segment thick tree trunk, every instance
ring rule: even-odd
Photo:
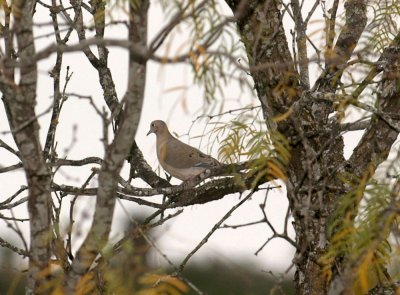
[[[278,1],[226,1],[238,18],[237,26],[243,43],[246,49],[256,90],[263,109],[264,117],[272,133],[275,129],[289,140],[291,151],[291,159],[286,168],[288,197],[294,220],[294,226],[298,248],[294,260],[296,267],[295,281],[297,294],[306,295],[326,294],[329,284],[328,278],[322,276],[322,267],[319,260],[324,255],[329,242],[327,234],[328,218],[333,211],[338,197],[347,191],[339,177],[344,170],[343,141],[338,123],[334,120],[328,121],[328,115],[332,110],[330,101],[319,101],[311,97],[307,74],[302,66],[299,74],[295,69],[286,38]],[[336,69],[340,68],[340,63],[345,63],[350,56],[365,24],[361,22],[355,36],[342,34],[347,41],[342,48],[335,47],[336,52],[347,50],[345,58],[335,63]],[[328,92],[334,91],[335,87],[328,79],[322,79],[326,86]],[[287,119],[275,123],[272,117],[288,113]],[[307,54],[303,52],[305,63]],[[307,51],[303,46],[299,50]],[[361,0],[356,3],[363,5]],[[345,44],[352,48],[345,48]],[[300,13],[297,17],[300,22]]]
[[[251,72],[266,122],[272,135],[277,131],[288,140],[291,150],[291,160],[286,166],[288,199],[294,220],[294,227],[296,235],[297,250],[294,260],[296,267],[295,281],[297,294],[304,295],[339,294],[351,294],[354,278],[348,280],[348,286],[341,286],[335,282],[344,281],[341,276],[352,271],[342,269],[341,260],[345,257],[337,257],[332,270],[333,278],[324,275],[322,262],[331,238],[327,235],[330,217],[341,198],[352,189],[343,179],[351,180],[372,177],[378,165],[387,158],[391,147],[399,133],[400,127],[388,117],[379,113],[370,123],[351,158],[347,162],[343,157],[344,144],[341,134],[342,130],[337,116],[329,116],[335,111],[332,102],[337,101],[336,92],[342,75],[367,23],[367,6],[365,0],[350,0],[345,3],[345,23],[334,45],[334,26],[330,28],[325,59],[325,69],[311,90],[308,82],[308,72],[303,63],[307,63],[307,49],[301,37],[305,34],[297,0],[290,3],[294,15],[297,37],[300,74],[295,70],[284,31],[281,14],[279,10],[280,0],[256,1],[226,0],[237,18],[237,27],[248,56]],[[392,45],[386,48],[379,62],[386,65],[385,68],[375,68],[366,79],[366,84],[380,71],[384,71],[381,86],[382,92],[378,95],[379,111],[384,114],[399,110],[398,63],[400,36],[396,36]],[[352,98],[357,99],[366,87],[361,84],[352,94]],[[285,119],[274,122],[273,117],[283,114]]]
[[[31,58],[35,53],[32,17],[32,1],[14,1],[13,14],[15,22],[13,27],[16,37],[20,67],[20,80],[18,85],[14,80],[14,69],[11,64],[5,72],[5,78],[0,84],[7,115],[13,137],[20,153],[19,155],[24,168],[29,192],[28,199],[28,209],[30,220],[30,241],[29,266],[26,293],[31,294],[40,293],[45,295],[48,291],[49,285],[47,280],[50,274],[51,242],[52,237],[51,226],[51,195],[50,190],[51,174],[46,164],[39,138],[39,126],[35,112],[37,73],[36,63],[31,63]],[[11,54],[6,57],[6,63],[12,63],[13,59]],[[12,45],[12,38],[9,34],[10,41]],[[12,52],[11,47],[6,52]]]

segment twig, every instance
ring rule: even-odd
[[[23,186],[19,187],[21,188],[19,189],[11,196],[5,200],[0,203],[0,210],[4,208],[3,207],[4,205],[8,205],[10,203],[20,194],[28,189],[28,187],[23,185]]]
[[[69,213],[69,217],[70,223],[68,228],[67,237],[66,250],[70,259],[73,259],[72,248],[72,230],[74,222],[73,216],[74,208],[76,202],[79,195],[79,193],[77,192],[71,202]],[[81,188],[82,189],[86,188],[90,181],[97,173],[93,171],[82,185]]]
[[[339,0],[334,0],[334,2],[331,9],[330,8],[331,14],[331,15],[328,21],[327,20],[326,39],[326,50],[327,54],[332,54],[331,52],[333,47],[333,43],[335,36],[335,32],[336,16],[338,8],[339,2]]]
[[[19,248],[13,245],[6,241],[2,238],[0,236],[0,245],[1,247],[5,247],[20,255],[24,257],[29,257],[29,252],[28,252],[25,250]]]
[[[12,148],[2,140],[0,138],[0,147],[4,148],[5,149],[16,156],[17,156],[18,158],[20,153]]]
[[[224,221],[230,217],[232,213],[249,199],[251,198],[254,193],[254,191],[250,191],[246,197],[245,197],[239,202],[230,209],[213,227],[207,234],[200,242],[186,257],[182,262],[178,268],[177,273],[173,275],[180,275],[182,272],[184,268],[190,259],[208,240],[211,236],[221,225]]]

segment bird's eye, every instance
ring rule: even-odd
[[[154,123],[151,123],[151,127],[154,127]]]

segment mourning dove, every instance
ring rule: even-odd
[[[156,136],[156,149],[159,162],[165,171],[169,173],[170,175],[183,181],[190,180],[211,168],[221,166],[220,162],[210,156],[203,153],[199,150],[180,141],[171,135],[165,122],[160,120],[151,121],[150,130],[147,135],[154,133]]]

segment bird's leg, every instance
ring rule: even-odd
[[[197,175],[190,175],[189,178],[188,176],[184,182],[191,187],[195,185],[196,182],[202,180],[203,176],[203,173],[205,172],[203,172]]]
[[[205,170],[196,176],[197,177],[202,181],[203,181],[211,174],[211,170],[209,169],[205,169]]]

